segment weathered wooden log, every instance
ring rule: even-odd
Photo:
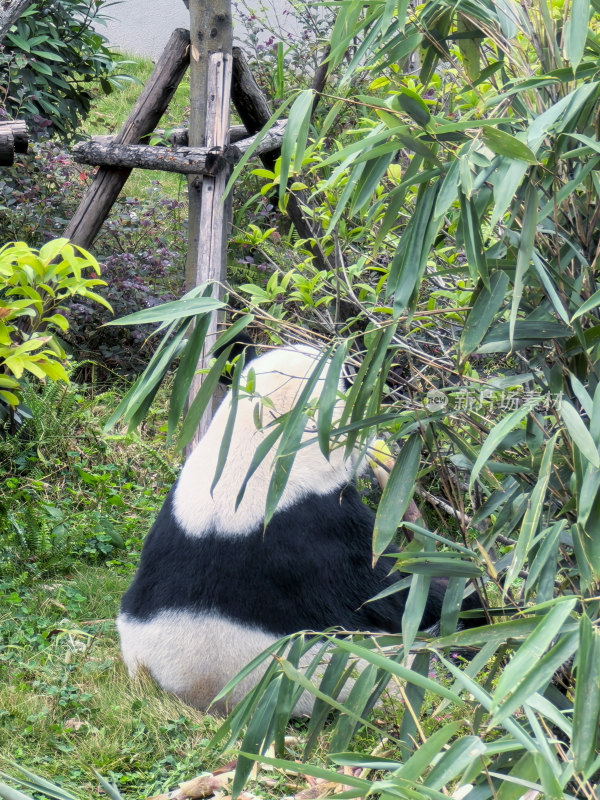
[[[177,146],[188,146],[189,142],[188,138],[189,132],[188,127],[175,128],[168,129],[168,132],[162,129],[157,129],[155,132],[144,139],[148,139],[151,135],[162,136],[169,144]],[[229,143],[236,143],[251,136],[244,125],[236,125],[229,128]]]
[[[262,129],[272,115],[267,100],[256,82],[241,48],[233,48],[232,101],[243,123],[249,132],[256,133]],[[322,270],[332,269],[334,265],[324,254],[318,243],[320,231],[315,231],[303,212],[300,199],[296,192],[289,192],[286,210],[299,236],[309,242],[307,247],[313,256],[316,265]],[[261,154],[261,160],[268,169],[273,170],[279,152],[274,150]]]
[[[0,166],[11,166],[14,162],[15,150],[14,143],[14,139],[11,131],[8,128],[4,130],[0,130]]]
[[[152,132],[165,111],[187,68],[189,61],[189,31],[182,29],[176,29],[171,36],[165,48],[134,107],[117,137],[118,142],[124,144],[137,144],[142,137]],[[131,172],[131,168],[123,167],[116,168],[100,167],[91,185],[66,230],[64,235],[83,247],[90,247]]]
[[[76,144],[71,152],[76,162],[96,166],[131,169],[136,168],[155,170],[185,174],[198,174],[215,175],[222,166],[224,151],[218,147],[213,149],[181,147],[172,148],[163,146],[118,144],[111,136],[111,141],[101,141],[98,136],[87,141]]]
[[[188,174],[216,175],[218,171],[236,163],[257,139],[256,135],[238,141],[224,149],[214,148],[167,147],[158,145],[127,145],[118,143],[113,136],[96,136],[84,142],[79,142],[73,147],[72,154],[76,162],[94,166],[138,168]],[[254,152],[258,156],[276,149],[280,148],[285,129],[286,120],[276,122],[273,127],[259,142]]]
[[[0,122],[0,166],[11,166],[14,162],[15,153],[26,153],[28,148],[28,139],[26,123],[20,119],[13,121],[4,121]]]
[[[0,122],[0,131],[3,131],[5,127],[8,127],[13,135],[15,152],[21,154],[27,153],[29,143],[27,125],[24,120],[14,120],[10,121],[4,121]]]

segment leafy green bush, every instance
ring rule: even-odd
[[[118,73],[121,63],[106,45],[106,38],[94,29],[103,17],[104,0],[40,0],[29,7],[17,21],[0,45],[0,82],[3,87],[0,114],[26,119],[32,131],[39,132],[53,128],[64,137],[70,138],[76,135],[79,124],[87,116],[95,92],[99,86],[107,93],[128,77]]]
[[[0,403],[0,411],[19,405],[20,381],[26,371],[40,380],[69,381],[63,363],[66,356],[54,332],[65,332],[69,325],[64,315],[66,302],[76,296],[90,299],[110,309],[108,303],[92,289],[106,284],[96,276],[100,269],[95,259],[83,249],[70,245],[66,239],[58,239],[47,243],[38,251],[30,248],[23,242],[9,243],[0,249]],[[91,270],[90,277],[83,276],[83,270]]]

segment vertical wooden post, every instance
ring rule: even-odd
[[[227,144],[230,98],[232,33],[231,0],[190,0],[190,112],[189,147],[222,147]],[[228,235],[230,205],[222,202],[227,175],[223,171],[214,178],[198,176],[190,177],[188,185],[189,204],[188,253],[186,268],[186,286],[188,290],[208,280],[216,281],[212,296],[217,296],[222,292],[218,284],[224,282],[226,270],[226,240]],[[207,365],[207,354],[216,337],[217,327],[217,314],[213,315],[198,368]],[[203,417],[194,438],[185,451],[186,456],[193,449],[208,427],[212,413],[210,406]],[[196,374],[188,398],[188,407],[201,385],[202,376]]]

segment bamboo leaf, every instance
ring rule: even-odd
[[[579,647],[575,661],[576,675],[573,714],[573,737],[572,742],[575,771],[582,773],[593,763],[596,752],[595,745],[597,740],[600,718],[600,631],[594,628],[586,613],[581,616]]]
[[[462,190],[459,195],[461,210],[461,220],[469,273],[475,285],[480,277],[485,286],[489,289],[489,283],[488,270],[483,245],[480,226],[480,220],[473,199],[468,198]],[[463,159],[462,163],[467,163]]]
[[[239,388],[245,360],[245,353],[242,353],[239,358],[236,364],[233,375],[230,396],[230,410],[220,446],[215,473],[212,482],[210,492],[212,493],[222,474],[229,451],[236,416],[239,397]],[[223,354],[227,353],[226,359],[228,357],[230,348]]]
[[[315,366],[307,380],[303,389],[294,407],[285,420],[284,427],[274,461],[274,469],[267,493],[264,525],[266,527],[274,514],[278,503],[284,491],[306,425],[307,417],[305,409],[323,370],[331,355],[332,347],[328,347],[315,362]]]
[[[338,398],[340,376],[348,350],[348,343],[339,344],[332,356],[320,398],[317,420],[319,446],[324,456],[329,460],[330,446],[330,438],[334,408]]]
[[[410,683],[423,687],[426,691],[430,691],[439,696],[444,697],[462,707],[464,703],[459,696],[442,685],[406,667],[402,666],[393,660],[357,644],[344,639],[336,640],[337,646],[370,663]]]
[[[524,279],[532,259],[537,222],[538,194],[534,186],[530,183],[527,188],[524,204],[524,216],[515,274],[513,294],[509,320],[509,338],[512,346],[514,340],[514,333],[518,310],[523,292]]]
[[[527,402],[503,418],[493,427],[481,448],[476,461],[472,468],[468,491],[472,491],[474,485],[481,471],[492,454],[504,439],[508,433],[514,429],[531,411],[534,405],[532,402]]]
[[[508,591],[524,564],[529,552],[532,539],[537,530],[542,513],[545,497],[553,466],[552,459],[556,442],[559,434],[557,433],[546,444],[537,482],[531,493],[523,520],[518,540],[514,549],[512,562],[507,572],[504,583],[504,594]]]
[[[561,637],[558,643],[544,656],[540,659],[528,673],[526,678],[520,682],[516,688],[497,708],[496,712],[492,716],[489,722],[490,727],[504,721],[526,702],[531,695],[542,690],[547,686],[555,672],[566,660],[572,656],[577,649],[579,636],[576,630]]]
[[[506,695],[515,691],[520,683],[525,680],[531,671],[536,671],[538,662],[559,632],[577,604],[577,598],[572,597],[558,599],[553,609],[541,619],[533,632],[519,648],[498,680],[494,694],[492,710],[495,711],[501,704]]]
[[[465,322],[458,348],[459,358],[462,362],[476,349],[489,329],[505,298],[509,279],[505,272],[498,270],[491,275],[489,281],[489,288],[482,287],[476,298]]]
[[[231,346],[221,353],[221,354],[205,376],[198,392],[194,398],[185,416],[177,443],[177,447],[180,449],[184,448],[192,439],[202,417],[215,390],[231,351]]]
[[[179,362],[172,389],[168,417],[167,436],[169,440],[173,434],[183,410],[189,389],[196,371],[207,331],[210,324],[210,316],[207,314],[197,321],[193,328]]]
[[[483,129],[482,138],[486,145],[496,154],[520,161],[526,162],[528,164],[536,164],[538,160],[535,155],[527,145],[514,136],[498,128],[486,125]]]
[[[134,325],[140,325],[160,322],[165,323],[210,312],[224,307],[226,303],[215,298],[207,297],[189,297],[185,296],[179,300],[167,303],[137,312],[118,319],[107,322],[105,326]]]
[[[572,0],[570,17],[566,22],[564,34],[564,41],[565,57],[569,60],[574,71],[582,60],[587,39],[590,14],[590,4],[589,0]]]
[[[411,435],[403,447],[393,468],[379,504],[375,522],[373,544],[374,555],[375,559],[381,555],[393,538],[411,499],[414,491],[416,477],[419,467],[421,447],[421,436],[416,433]]]
[[[600,468],[600,459],[596,445],[590,433],[586,427],[578,412],[568,400],[561,399],[558,410],[561,418],[570,436],[583,455],[590,463],[596,469]]]
[[[571,323],[582,316],[600,305],[600,290],[593,294],[590,298],[581,304],[571,319]]]
[[[443,753],[442,757],[437,762],[425,780],[425,785],[436,789],[440,789],[457,777],[476,759],[480,759],[486,751],[486,745],[476,736],[464,736],[451,744],[449,749]]]
[[[281,148],[279,198],[280,207],[284,208],[284,198],[287,188],[288,179],[292,168],[297,172],[301,169],[306,145],[313,100],[313,89],[305,89],[299,93],[290,109]]]

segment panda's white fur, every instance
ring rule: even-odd
[[[264,511],[275,451],[270,453],[250,480],[240,506],[235,510],[235,500],[256,449],[270,431],[256,428],[254,415],[257,398],[241,394],[225,468],[212,494],[210,490],[231,405],[231,397],[226,395],[205,436],[188,459],[145,542],[138,571],[123,600],[117,623],[124,660],[131,675],[144,666],[161,686],[202,709],[247,663],[283,635],[302,630],[322,630],[335,626],[347,629],[399,632],[406,594],[398,593],[372,603],[366,602],[399,578],[389,576],[389,559],[382,559],[372,568],[371,555],[374,514],[362,502],[351,480],[353,465],[343,459],[343,448],[334,449],[328,462],[315,442],[298,450],[283,496],[269,525],[264,529]],[[263,406],[263,423],[292,409],[321,355],[316,349],[297,346],[275,349],[250,362],[244,373],[255,370],[255,394],[268,398],[273,407]],[[445,587],[433,585],[423,624],[424,628],[438,620]],[[255,672],[235,688],[229,703],[237,703],[261,675]],[[311,699],[303,697],[295,713],[310,713]],[[313,393],[319,395],[326,372],[326,367]],[[310,422],[305,435],[315,439],[314,423]]]
[[[272,449],[249,481],[242,501],[236,511],[235,501],[256,449],[273,428],[266,427],[269,422],[290,410],[297,401],[306,380],[317,366],[320,353],[312,347],[298,346],[273,349],[249,364],[244,371],[245,377],[252,368],[256,375],[255,392],[273,403],[273,409],[264,406],[262,410],[264,428],[257,429],[254,420],[256,398],[240,395],[227,461],[219,481],[212,493],[210,489],[215,472],[223,433],[231,409],[231,396],[227,395],[217,411],[206,434],[187,460],[178,482],[174,497],[174,509],[177,519],[187,534],[197,537],[212,529],[229,536],[242,535],[255,529],[263,521],[268,488],[276,449]],[[327,461],[317,444],[313,444],[298,451],[278,509],[288,508],[299,502],[310,492],[325,494],[346,484],[351,474],[351,463],[343,460],[343,448],[335,449]],[[324,369],[313,394],[319,396],[326,373]],[[313,429],[306,434],[315,437]]]

